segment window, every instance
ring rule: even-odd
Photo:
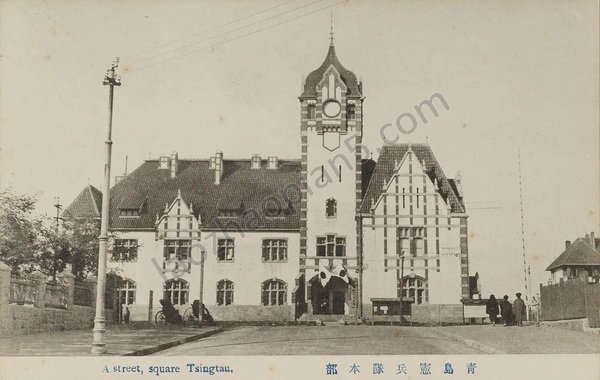
[[[308,119],[315,119],[316,117],[316,108],[315,104],[309,104],[307,107],[308,115]]]
[[[123,280],[118,290],[121,301],[122,304],[129,305],[135,303],[136,287],[135,281],[127,280]]]
[[[164,289],[164,294],[163,298],[168,300],[174,305],[184,305],[188,303],[188,299],[189,287],[188,283],[184,280],[180,279],[173,279],[166,282]]]
[[[356,119],[356,115],[355,106],[354,104],[349,104],[347,107],[347,119],[350,120],[354,120]]]
[[[160,156],[159,167],[161,169],[168,169],[169,167],[169,157],[165,156],[161,157]]]
[[[221,262],[233,262],[234,258],[234,239],[218,239],[218,254],[217,259]]]
[[[337,213],[337,202],[335,199],[331,198],[326,201],[326,216],[330,218],[336,217]]]
[[[420,256],[424,255],[424,239],[423,241],[424,233],[424,228],[423,228],[417,227],[419,228],[414,228],[412,229],[413,237],[413,246],[412,255],[415,256]]]
[[[424,242],[422,238],[415,238],[414,241],[414,248],[415,246],[414,255],[417,256],[422,256],[424,253]]]
[[[120,209],[119,217],[138,217],[139,215],[139,209]]]
[[[170,239],[164,241],[164,260],[188,260],[191,256],[191,240],[176,240]]]
[[[287,260],[287,240],[283,239],[263,239],[262,250],[262,260],[266,262],[281,262]]]
[[[345,237],[338,237],[335,235],[328,235],[324,237],[317,237],[316,241],[317,247],[317,256],[327,257],[340,256],[345,256],[346,252],[346,241]]]
[[[257,155],[253,155],[251,159],[251,168],[254,169],[260,169],[261,167],[261,157]]]
[[[414,299],[415,304],[422,304],[428,301],[426,293],[426,284],[425,280],[419,277],[406,277],[401,281],[403,281],[402,288],[402,297],[409,297]]]
[[[220,306],[233,304],[233,295],[234,285],[232,281],[224,279],[217,283],[217,305]]]
[[[271,279],[273,280],[268,280],[262,283],[262,302],[263,306],[271,306],[282,305],[286,303],[287,289],[286,283],[280,280],[276,279]]]
[[[138,252],[138,239],[115,239],[112,254],[112,261],[136,261]]]

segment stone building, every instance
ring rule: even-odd
[[[339,62],[332,40],[323,63],[305,78],[300,96],[300,159],[291,160],[255,155],[246,160],[230,160],[220,151],[205,160],[180,159],[176,153],[145,162],[113,186],[110,199],[110,228],[115,234],[109,266],[119,268],[124,280],[121,288],[124,303],[129,305],[132,320],[147,319],[150,290],[154,295],[154,309],[158,307],[158,298],[167,298],[183,309],[187,307],[200,293],[200,257],[203,251],[206,257],[203,284],[203,301],[216,320],[285,320],[321,318],[325,315],[347,318],[370,315],[371,298],[411,299],[417,308],[452,304],[461,310],[460,300],[469,297],[467,222],[460,178],[450,179],[444,174],[429,145],[404,143],[384,146],[377,161],[362,158],[363,121],[363,101],[362,82]],[[80,209],[91,215],[98,210],[97,191],[87,189],[64,212],[75,219]]]
[[[596,238],[593,232],[587,235],[583,238],[578,238],[572,242],[567,240],[565,243],[565,249],[545,270],[550,272],[549,284],[557,284],[562,280],[566,281],[575,278],[586,277],[589,282],[600,282],[600,239]]]

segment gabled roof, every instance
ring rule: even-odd
[[[66,208],[62,214],[64,218],[91,219],[96,218],[100,218],[102,206],[102,192],[93,186],[88,184],[79,194],[71,204]]]
[[[600,253],[591,246],[590,243],[583,238],[578,238],[566,248],[564,252],[549,265],[545,270],[550,271],[563,266],[592,266],[596,265],[600,266]]]
[[[370,213],[373,200],[377,200],[383,191],[381,184],[385,181],[387,182],[395,172],[395,163],[401,161],[408,150],[410,144],[395,144],[383,146],[367,188],[366,192],[363,196],[363,200],[361,208],[361,212],[366,213]],[[436,179],[440,187],[440,194],[444,201],[449,203],[452,212],[458,213],[462,213],[466,212],[462,198],[459,194],[454,180],[451,180],[446,177],[431,149],[428,144],[411,144],[411,148],[417,159],[421,162],[425,161],[426,169],[427,174],[431,180]]]
[[[309,74],[306,79],[303,93],[300,97],[316,97],[317,95],[316,88],[323,78],[324,74],[329,67],[333,65],[340,74],[340,77],[347,87],[346,97],[361,97],[362,95],[361,87],[355,74],[342,66],[336,54],[334,45],[331,43],[326,57],[321,66]]]
[[[193,204],[194,217],[201,216],[202,229],[247,230],[300,230],[300,161],[280,160],[278,169],[267,169],[265,163],[258,169],[251,169],[251,160],[224,160],[224,173],[219,185],[214,185],[215,171],[209,168],[209,160],[182,160],[178,160],[178,170],[175,178],[170,178],[170,170],[159,169],[159,160],[148,160],[118,183],[111,190],[110,229],[154,229],[156,217],[163,215],[166,205],[171,204],[180,189],[182,198],[188,205]],[[263,208],[274,200],[280,202],[282,207],[288,209],[288,200],[292,200],[290,212],[270,218]],[[119,207],[138,205],[145,200],[144,211],[137,217],[119,217]],[[238,216],[219,216],[219,210],[238,209],[243,203],[243,212]]]

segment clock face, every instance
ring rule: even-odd
[[[323,107],[323,111],[326,116],[330,118],[336,117],[340,113],[341,109],[340,103],[335,100],[329,100],[324,103]]]

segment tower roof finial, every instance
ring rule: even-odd
[[[333,11],[331,11],[330,16],[330,45],[333,46],[334,44],[334,32],[333,15]]]

